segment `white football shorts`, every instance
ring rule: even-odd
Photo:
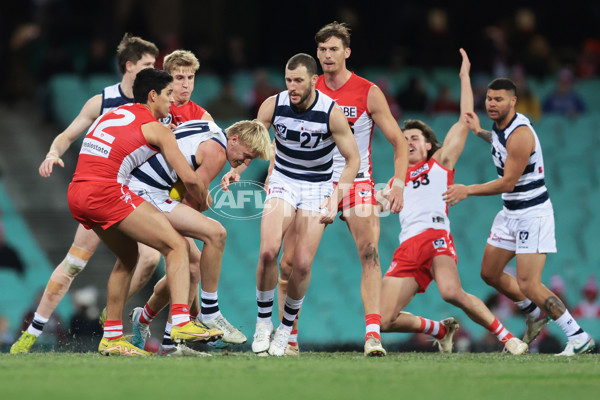
[[[137,187],[130,187],[130,190],[134,193],[138,195],[148,202],[153,205],[160,211],[164,213],[168,213],[172,211],[180,202],[173,199],[169,197],[169,191],[155,188],[148,186],[147,188]]]
[[[312,182],[302,181],[290,178],[274,170],[269,179],[268,184],[267,194],[265,202],[271,198],[281,198],[296,209],[315,211],[321,213],[325,211],[319,208],[323,203],[333,192],[333,185],[332,181],[322,182]]]
[[[556,253],[555,227],[554,214],[544,216],[528,217],[523,216],[516,218],[507,217],[503,209],[495,217],[487,243],[493,246],[515,252],[517,254],[542,253]]]

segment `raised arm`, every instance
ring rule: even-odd
[[[403,207],[403,191],[408,165],[408,144],[397,122],[392,115],[384,95],[380,89],[376,86],[372,86],[368,93],[367,105],[372,118],[394,149],[394,186],[391,188],[387,197],[390,205],[390,211],[393,213],[399,213]]]
[[[61,157],[75,140],[81,136],[100,115],[102,103],[102,95],[96,95],[88,100],[78,115],[65,130],[55,137],[45,158],[39,168],[39,174],[43,177],[49,177],[53,170],[54,165],[57,164],[64,168],[64,163]]]
[[[469,127],[467,123],[467,113],[473,113],[474,107],[474,102],[470,78],[469,74],[470,70],[470,61],[465,51],[461,47],[460,52],[462,58],[462,62],[459,74],[461,82],[461,92],[460,109],[461,115],[458,121],[451,127],[444,140],[442,148],[433,157],[441,163],[446,168],[453,170],[464,148],[469,131]]]

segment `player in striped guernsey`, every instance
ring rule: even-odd
[[[286,63],[285,76],[287,90],[267,99],[259,108],[258,119],[268,127],[273,126],[275,132],[276,150],[273,172],[269,179],[261,226],[261,242],[257,274],[257,293],[258,317],[252,348],[255,353],[283,356],[286,348],[294,320],[300,308],[310,281],[312,262],[326,225],[333,221],[337,213],[337,205],[349,187],[358,171],[360,161],[357,146],[343,113],[333,100],[315,89],[317,66],[314,58],[306,54],[296,54]],[[294,219],[297,233],[291,277],[289,281],[283,316],[272,342],[270,340],[273,327],[271,319],[275,289],[278,281],[277,260],[285,233]],[[333,188],[332,180],[333,166],[333,151],[336,145],[346,162],[337,187]]]
[[[98,117],[122,105],[133,102],[133,83],[138,72],[145,68],[153,67],[159,52],[154,44],[141,38],[125,34],[117,48],[117,60],[122,76],[121,82],[103,89],[103,93],[94,96],[88,100],[72,123],[54,139],[44,161],[40,165],[39,172],[42,177],[50,177],[56,164],[64,168],[64,163],[61,157],[75,140],[81,136]],[[76,232],[73,243],[65,258],[54,270],[34,316],[32,323],[11,348],[11,352],[16,353],[28,352],[42,332],[44,326],[68,290],[75,276],[82,271],[96,250],[100,240],[92,230],[87,230],[80,224]],[[129,293],[129,298],[149,281],[160,259],[160,252],[144,245],[140,245],[140,257]]]
[[[342,214],[341,219],[345,221],[355,242],[362,268],[361,283],[361,298],[364,308],[366,329],[364,351],[365,356],[385,356],[385,350],[381,344],[380,329],[380,299],[382,279],[378,253],[378,245],[380,232],[379,219],[375,197],[374,182],[372,177],[371,142],[375,125],[377,125],[394,150],[394,159],[395,185],[389,194],[390,212],[397,213],[402,209],[404,180],[408,164],[408,146],[396,120],[392,116],[384,95],[376,85],[348,70],[346,62],[351,53],[349,28],[343,23],[334,22],[324,26],[316,33],[317,55],[323,72],[316,84],[316,88],[334,99],[344,112],[357,143],[361,160],[361,165],[352,187],[337,207]],[[287,232],[283,247],[284,251],[280,261],[279,294],[280,315],[284,307],[282,303],[291,271],[295,232],[293,226]],[[286,354],[291,355],[299,355],[297,319],[294,323],[294,328]],[[334,156],[334,182],[338,181],[339,175],[344,165],[344,160],[336,150]]]
[[[594,351],[595,345],[593,338],[579,326],[560,299],[543,284],[541,280],[547,253],[556,253],[555,231],[553,209],[546,187],[544,177],[545,173],[541,146],[538,137],[529,120],[514,110],[517,100],[516,85],[508,78],[498,78],[489,83],[485,102],[488,115],[494,122],[492,132],[482,130],[478,117],[473,113],[467,113],[469,127],[476,135],[491,143],[492,156],[498,172],[498,179],[483,184],[471,185],[451,185],[445,195],[445,199],[451,206],[470,196],[485,196],[502,194],[503,207],[494,220],[483,255],[481,275],[485,282],[515,302],[519,308],[527,314],[527,329],[524,339],[525,343],[533,341],[548,320],[548,316],[556,322],[566,334],[568,340],[565,350],[558,355],[569,356]],[[505,266],[516,255],[517,279],[504,272]]]
[[[133,171],[129,186],[132,191],[151,203],[164,213],[175,229],[187,237],[190,244],[190,293],[189,302],[195,301],[198,293],[198,282],[202,282],[202,306],[199,320],[212,329],[222,330],[223,342],[239,344],[246,342],[246,337],[226,320],[219,310],[217,291],[226,236],[225,228],[217,221],[207,217],[183,203],[169,198],[169,190],[178,179],[177,174],[161,154],[157,155]],[[269,159],[271,151],[269,134],[263,124],[257,121],[241,121],[222,131],[214,122],[196,120],[183,123],[174,131],[178,145],[188,163],[196,172],[207,187],[222,169],[227,161],[234,168],[243,164],[247,166],[255,158]],[[148,334],[150,322],[169,302],[169,291],[165,276],[155,286],[154,293],[143,308],[136,308],[132,314],[134,326],[134,335],[132,343],[142,349]],[[168,344],[163,343],[163,353],[169,355],[197,355],[190,349],[180,347],[171,349]],[[204,244],[202,252],[197,248],[194,239],[201,240]]]
[[[508,352],[521,355],[528,350],[528,345],[512,335],[491,312],[480,299],[464,291],[461,285],[457,267],[457,255],[450,229],[448,206],[444,201],[442,195],[454,178],[454,168],[463,150],[469,131],[465,116],[461,115],[448,132],[441,147],[430,127],[418,120],[406,120],[402,128],[410,148],[409,167],[406,177],[407,186],[404,191],[404,207],[399,215],[401,230],[399,237],[400,245],[394,254],[392,262],[383,280],[382,297],[382,330],[386,332],[409,332],[430,334],[435,338],[441,353],[452,353],[452,340],[459,323],[452,317],[440,321],[434,321],[402,311],[418,293],[424,293],[432,280],[436,281],[441,297],[446,301],[462,309],[467,316],[496,336]],[[460,71],[461,89],[461,114],[473,111],[473,97],[469,74],[470,62],[465,51],[461,48],[462,62]],[[390,187],[377,194],[378,198],[386,198]]]

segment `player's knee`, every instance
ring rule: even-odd
[[[483,269],[482,269],[480,273],[480,275],[483,281],[487,284],[491,286],[496,287],[498,284],[499,278],[497,275]]]
[[[190,247],[189,243],[184,237],[180,236],[173,240],[174,241],[170,244],[169,248],[170,247],[172,251],[181,252],[185,253],[187,258],[189,258],[190,251]]]
[[[160,263],[161,256],[160,252],[149,247],[140,252],[139,257],[138,264],[138,268],[148,269],[153,273],[156,267]]]
[[[462,289],[455,287],[447,287],[449,288],[438,287],[440,295],[445,302],[455,305],[458,305],[462,303]]]
[[[287,257],[286,257],[285,253],[284,253],[280,261],[280,279],[288,281],[291,274],[292,268],[292,260]]]
[[[309,275],[311,270],[312,260],[307,257],[297,257],[294,263],[294,276],[296,276],[303,280]]]
[[[518,285],[520,290],[526,297],[530,298],[535,290],[537,285],[534,281],[527,279],[523,279],[518,277],[517,280]]]
[[[217,226],[213,228],[211,233],[206,242],[207,243],[217,248],[224,249],[226,243],[227,233],[226,229],[220,224],[216,222]]]
[[[227,232],[225,228],[221,225],[219,225],[219,228],[215,236],[215,239],[220,247],[225,247],[225,245],[227,237]]]
[[[276,262],[278,256],[278,252],[273,249],[268,248],[266,249],[261,249],[259,256],[263,264],[269,264],[273,262]]]
[[[70,276],[74,277],[80,273],[84,269],[87,264],[93,253],[81,248],[72,245],[64,260],[60,264],[66,274]]]

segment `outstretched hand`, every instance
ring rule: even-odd
[[[471,64],[467,54],[465,50],[462,48],[460,48],[459,51],[462,57],[462,62],[459,74],[459,76],[469,76]]]
[[[447,187],[447,191],[443,193],[443,200],[447,203],[452,206],[465,199],[468,197],[468,190],[466,186],[461,184],[454,184]]]

